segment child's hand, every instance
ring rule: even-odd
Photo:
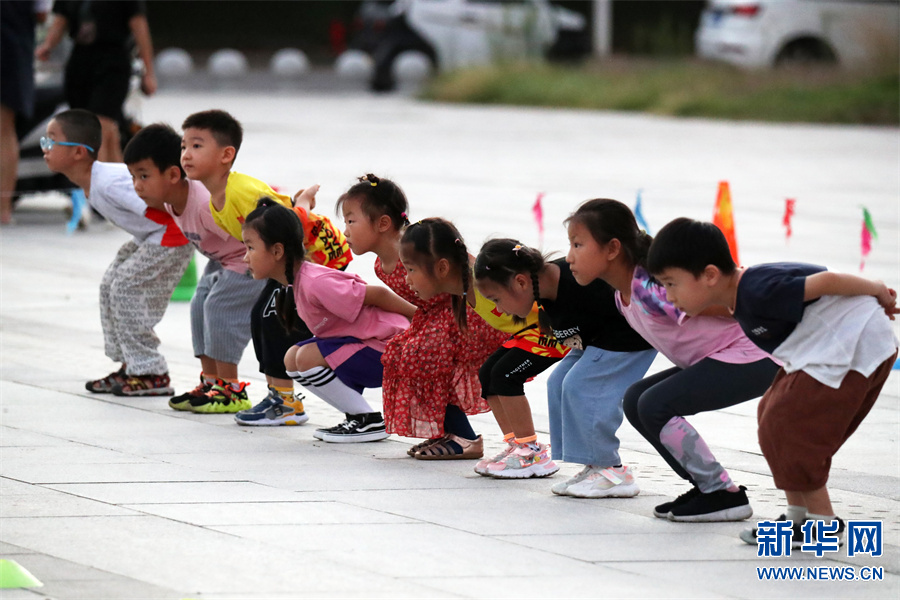
[[[307,188],[299,190],[293,198],[294,206],[300,206],[309,211],[313,210],[316,205],[316,194],[320,188],[319,184],[315,184]]]
[[[900,308],[897,307],[897,293],[894,289],[888,288],[885,284],[881,283],[878,292],[875,296],[880,305],[884,308],[887,315],[891,320],[895,320],[895,315],[900,313]]]

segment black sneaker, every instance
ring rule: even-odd
[[[803,523],[793,523],[792,528],[792,536],[791,545],[792,549],[799,549],[804,543],[804,535],[802,529]],[[744,530],[739,534],[741,540],[750,545],[758,545],[758,527],[752,527],[752,528]],[[838,537],[839,546],[843,544],[843,535],[845,528],[845,522],[838,517],[838,529],[836,533],[829,535]],[[810,543],[817,543],[816,527],[814,525],[813,530],[813,535]],[[787,516],[783,513],[775,521],[787,522]]]
[[[321,431],[321,441],[335,443],[351,443],[377,441],[390,437],[386,432],[384,421],[380,412],[347,415],[347,419],[338,426]]]
[[[754,514],[746,494],[745,486],[740,486],[738,492],[730,492],[726,490],[720,490],[715,492],[698,494],[692,499],[678,506],[671,508],[667,518],[672,521],[683,522],[701,522],[734,521],[745,520]]]
[[[691,500],[697,495],[701,494],[700,490],[695,486],[688,491],[682,494],[673,500],[659,505],[654,508],[654,516],[658,518],[666,519],[673,507],[680,506]]]

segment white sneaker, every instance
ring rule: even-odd
[[[546,477],[556,473],[560,467],[550,459],[549,446],[544,444],[538,444],[538,450],[534,451],[527,445],[523,444],[518,446],[516,450],[508,455],[504,460],[488,464],[488,475],[495,478],[517,478]]]
[[[508,441],[506,446],[503,450],[492,457],[480,460],[474,467],[474,471],[480,475],[485,476],[490,476],[487,469],[488,465],[495,462],[499,462],[504,460],[513,452],[518,448],[517,444],[513,441]]]
[[[566,490],[571,486],[582,481],[582,480],[593,472],[593,467],[586,464],[580,472],[568,480],[554,484],[551,488],[551,492],[557,495],[566,495]]]
[[[630,497],[637,496],[640,490],[629,467],[624,466],[620,468],[609,467],[600,469],[592,468],[593,472],[587,475],[583,480],[568,487],[565,491],[565,495],[583,498]]]

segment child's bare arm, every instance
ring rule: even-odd
[[[367,285],[364,300],[364,304],[378,307],[388,311],[404,315],[411,320],[416,310],[416,306],[408,302],[389,289],[381,286],[373,285]]]
[[[316,205],[316,194],[320,188],[319,184],[315,184],[307,188],[299,190],[293,197],[293,202],[294,206],[298,206],[305,209],[308,212],[312,211]]]
[[[804,292],[804,301],[814,300],[826,295],[852,296],[865,295],[874,296],[892,321],[900,311],[897,306],[897,295],[896,291],[888,287],[884,283],[849,274],[835,273],[826,271],[814,274],[806,278]]]

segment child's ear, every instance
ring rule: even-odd
[[[719,283],[722,276],[721,270],[716,265],[707,265],[704,269],[700,276],[700,279],[709,286],[712,287]]]
[[[446,278],[450,271],[450,265],[449,261],[445,258],[441,258],[435,263],[434,270],[435,274],[440,278]]]
[[[621,242],[617,238],[613,238],[610,242],[606,244],[606,248],[607,258],[610,262],[621,254],[622,248]]]
[[[512,282],[514,286],[523,291],[527,289],[530,290],[534,287],[530,276],[525,274],[520,273],[515,275]]]
[[[182,178],[182,174],[181,167],[177,165],[172,165],[165,169],[164,175],[170,184],[175,184],[179,182]]]
[[[378,233],[385,233],[393,228],[393,222],[389,215],[385,214],[378,218],[375,224],[375,228]]]
[[[227,146],[222,149],[222,163],[224,164],[233,162],[236,156],[236,151],[235,147],[231,146]]]
[[[271,246],[270,251],[275,259],[276,260],[281,260],[284,256],[284,247],[282,243],[276,243]]]

